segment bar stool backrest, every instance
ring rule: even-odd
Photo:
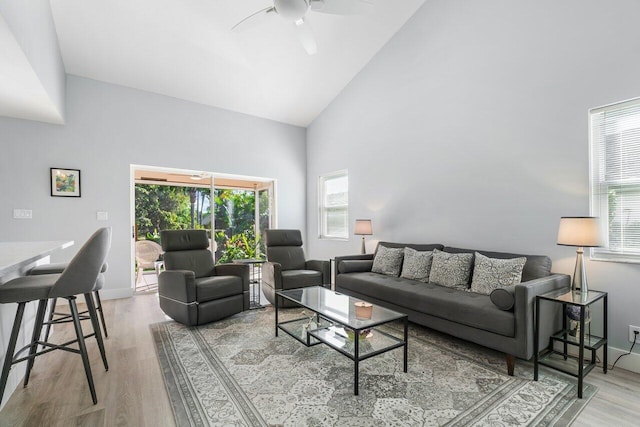
[[[49,298],[64,297],[72,296],[92,292],[98,276],[106,259],[111,243],[111,228],[100,228],[90,237],[69,263],[66,267],[50,292]]]

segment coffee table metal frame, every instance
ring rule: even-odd
[[[302,324],[309,321],[309,317],[305,317],[279,322],[278,317],[279,308],[278,303],[279,298],[275,297],[275,337],[281,330],[308,347],[323,343],[327,345],[350,359],[354,362],[354,395],[358,395],[359,371],[359,362],[397,348],[403,347],[403,371],[407,373],[408,321],[408,315],[391,310],[374,304],[374,309],[383,310],[388,315],[381,319],[368,321],[359,318],[357,322],[351,322],[347,319],[334,315],[324,307],[301,302],[300,298],[296,298],[302,291],[331,293],[349,299],[348,303],[350,308],[356,302],[362,300],[335,292],[320,286],[306,288],[278,291],[275,295],[293,302],[315,313],[317,327],[300,334]],[[373,328],[397,320],[402,320],[404,324],[403,338],[401,339],[378,329]],[[364,344],[360,343],[370,338],[360,338],[360,332],[371,329],[377,339],[385,341],[380,348],[361,351]],[[340,337],[330,328],[335,326],[346,327],[354,332],[353,347],[348,339]]]

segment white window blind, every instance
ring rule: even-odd
[[[325,175],[319,177],[319,234],[320,238],[335,239],[348,239],[348,172],[344,170]]]
[[[591,140],[591,187],[592,215],[600,217],[604,228],[603,233],[606,238],[603,247],[592,249],[592,258],[597,259],[630,262],[640,262],[640,98],[596,109],[590,110]]]

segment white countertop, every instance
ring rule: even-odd
[[[33,241],[31,242],[0,242],[0,277],[19,269],[24,266],[50,255],[53,251],[66,248],[71,246],[75,243],[72,241]]]

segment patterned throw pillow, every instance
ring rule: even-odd
[[[488,295],[495,289],[501,287],[507,287],[521,282],[523,269],[527,259],[523,257],[508,259],[503,259],[489,258],[477,252],[475,254],[475,263],[473,277],[470,291],[473,292]]]
[[[402,269],[401,277],[404,278],[415,280],[423,282],[428,282],[432,263],[433,255],[433,251],[419,251],[405,246],[404,251],[404,259]]]
[[[429,282],[444,286],[465,289],[467,289],[471,273],[471,269],[473,261],[473,254],[469,253],[448,253],[435,249],[433,252],[433,260],[429,278]]]
[[[399,275],[403,260],[404,248],[390,248],[383,246],[379,246],[375,255],[371,272],[378,273],[398,277]]]

